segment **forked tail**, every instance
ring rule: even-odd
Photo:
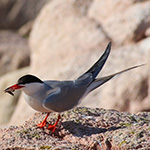
[[[92,83],[88,86],[86,94],[87,93],[88,93],[92,91],[97,88],[111,79],[117,76],[122,74],[123,73],[136,68],[140,67],[145,65],[146,64],[143,64],[139,65],[131,67],[119,72],[113,74],[105,77],[95,79]]]

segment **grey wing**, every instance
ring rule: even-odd
[[[111,42],[109,42],[108,46],[106,48],[104,53],[103,54],[95,64],[87,71],[81,76],[78,78],[80,78],[86,74],[91,74],[93,79],[93,81],[102,69],[105,63],[106,62],[111,50]]]
[[[52,88],[60,87],[63,83],[65,81],[52,80],[47,80],[43,82]],[[69,82],[71,82],[71,81],[67,81],[69,85]]]
[[[79,104],[80,101],[84,95],[86,91],[88,86],[92,79],[90,78],[93,78],[85,74],[85,77],[81,78],[79,79],[81,80],[69,81],[60,81],[59,83],[55,83],[55,87],[56,85],[58,86],[54,88],[55,90],[54,92],[50,93],[44,101],[43,103],[43,107],[50,110],[50,111],[61,112],[74,108],[75,106]]]

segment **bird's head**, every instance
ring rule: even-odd
[[[32,93],[36,91],[40,86],[40,85],[44,84],[42,83],[44,82],[35,76],[31,75],[25,75],[21,77],[20,77],[17,82],[18,83],[11,86],[4,90],[4,92],[6,92],[14,96],[13,92],[16,90],[21,89],[26,93],[29,94],[27,93]]]

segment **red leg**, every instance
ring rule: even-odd
[[[37,125],[38,127],[43,128],[45,126],[46,126],[47,121],[46,121],[50,113],[47,113],[47,115],[43,121]]]
[[[61,118],[60,114],[59,113],[57,120],[54,125],[51,125],[51,123],[48,127],[48,129],[52,131],[52,133],[54,133],[56,128],[56,126],[58,123],[60,118]]]

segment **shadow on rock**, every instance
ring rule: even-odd
[[[98,134],[103,133],[109,130],[109,131],[114,130],[116,130],[120,128],[121,127],[112,127],[108,128],[100,127],[96,127],[84,125],[80,123],[77,123],[73,121],[67,121],[62,123],[63,129],[64,127],[66,131],[67,130],[72,134],[75,136],[82,137],[85,135],[87,136],[91,136],[93,134]]]

